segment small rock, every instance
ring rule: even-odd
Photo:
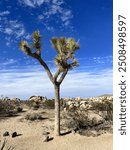
[[[3,132],[3,136],[9,136],[9,132],[7,130],[4,134]]]
[[[12,138],[16,137],[17,136],[17,132],[13,132],[12,134]]]
[[[43,135],[43,142],[48,142],[49,140],[49,136],[47,135]]]

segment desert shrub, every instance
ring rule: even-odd
[[[37,113],[30,113],[31,114],[27,114],[25,117],[26,120],[35,121],[35,120],[39,120],[43,119],[42,115],[41,115]]]
[[[74,107],[74,108],[62,113],[62,119],[64,120],[63,123],[64,126],[70,129],[77,129],[81,130],[85,129],[85,130],[90,128],[91,130],[94,127],[96,127],[104,123],[105,122],[104,118],[103,118],[98,114],[94,111],[85,109],[82,109],[82,110],[76,107]]]
[[[32,101],[30,101],[26,100],[28,101],[24,101],[24,105],[26,105],[29,109],[38,110],[40,106],[40,104]]]
[[[33,102],[26,100],[25,102],[24,100],[24,105],[28,106],[26,107],[32,108],[34,104]]]
[[[92,102],[91,104],[94,110],[103,111],[113,110],[113,103],[109,101],[105,101],[101,102]]]
[[[101,102],[92,102],[92,104],[91,104],[94,110],[101,112],[102,112],[102,117],[106,120],[113,120],[113,103],[110,101],[105,101]],[[107,112],[107,114],[104,113]]]
[[[55,104],[54,101],[55,100],[46,100],[43,105],[45,106],[43,107],[50,109],[54,109]]]
[[[35,110],[37,110],[39,108],[45,108],[50,109],[54,109],[54,104],[55,106],[54,101],[54,99],[51,100],[50,98],[50,100],[48,99],[42,102],[36,102],[38,103],[31,101],[24,101],[24,103],[27,107],[32,108]]]
[[[9,101],[0,100],[0,113],[8,113],[15,109],[15,107],[13,103],[11,102],[13,101],[7,100]]]
[[[17,112],[22,112],[23,110],[23,108],[21,107],[17,107]]]
[[[79,134],[87,136],[96,136],[106,133],[106,132],[111,133],[112,133],[112,121],[109,120],[109,121],[104,120],[103,118],[98,115],[96,117],[92,117],[94,112],[90,111],[86,111],[76,110],[77,111],[72,111],[64,112],[62,116],[62,121],[63,119],[62,126],[72,130],[73,131],[78,133]],[[92,116],[89,114],[92,113]]]
[[[88,113],[85,109],[84,111],[79,109],[76,109],[75,107],[75,109],[68,111],[67,114],[64,114],[63,117],[65,120],[64,124],[67,128],[71,129],[75,129],[73,128],[78,129],[83,129],[88,127],[89,118],[88,117]]]

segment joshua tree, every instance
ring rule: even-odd
[[[78,61],[75,59],[74,54],[77,49],[79,49],[79,44],[72,38],[59,38],[55,37],[51,39],[52,46],[56,49],[57,53],[57,55],[55,58],[55,64],[56,64],[58,68],[56,73],[53,75],[50,70],[48,66],[44,60],[41,56],[41,36],[39,31],[35,31],[32,35],[33,41],[33,43],[31,47],[26,41],[21,41],[20,45],[20,49],[28,55],[38,60],[39,62],[44,68],[50,80],[53,84],[54,85],[55,97],[55,129],[54,134],[58,136],[60,135],[60,86],[65,77],[70,69],[72,69],[77,66],[78,66]],[[35,53],[34,51],[35,49]]]

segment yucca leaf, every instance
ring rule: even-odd
[[[24,39],[23,41],[21,41],[19,46],[22,51],[28,55],[31,54],[31,50],[28,44]]]

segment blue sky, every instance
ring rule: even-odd
[[[61,87],[61,97],[90,97],[103,94],[112,94],[112,61],[113,57],[112,44],[112,0],[17,0],[13,1],[7,0],[1,0],[0,3],[0,73],[1,77],[0,88],[0,95],[12,97],[18,97],[22,99],[25,99],[32,95],[41,95],[46,96],[52,98],[54,94],[53,93],[53,87],[48,78],[42,67],[36,61],[22,53],[18,47],[20,40],[25,39],[31,43],[31,35],[34,30],[38,30],[41,32],[43,45],[42,49],[42,53],[43,57],[49,66],[53,74],[57,69],[53,62],[56,52],[52,47],[50,43],[50,38],[54,36],[63,37],[74,37],[80,44],[81,49],[76,52],[76,57],[78,58],[80,66],[69,72],[63,83]]]

